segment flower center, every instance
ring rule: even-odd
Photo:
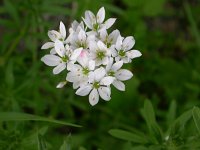
[[[122,57],[124,57],[126,53],[124,50],[121,50],[117,53]]]
[[[99,23],[98,25],[97,23],[93,25],[94,30],[97,31],[99,28]]]
[[[88,48],[87,47],[86,43],[82,42],[78,42],[77,44],[78,46],[83,48],[84,49]]]
[[[82,71],[84,75],[88,75],[89,71],[89,69],[87,68],[83,68]]]
[[[93,87],[93,88],[98,89],[100,86],[99,82],[94,82]]]
[[[67,62],[69,58],[67,57],[69,56],[64,55],[66,56],[64,56],[61,58],[63,62]]]
[[[97,58],[102,60],[105,56],[105,52],[100,51],[98,52],[97,53]]]
[[[114,71],[110,71],[108,74],[108,76],[114,76],[115,74],[115,72]]]
[[[111,43],[109,41],[107,44],[108,49],[109,48],[111,47]]]

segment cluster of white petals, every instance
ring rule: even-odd
[[[130,71],[126,69],[122,69],[123,64],[127,63],[131,63],[132,59],[141,56],[141,53],[137,50],[132,49],[135,43],[135,39],[131,36],[125,37],[125,38],[121,36],[119,30],[113,30],[110,34],[106,31],[115,23],[116,19],[112,18],[105,20],[105,11],[104,7],[101,7],[95,16],[90,10],[85,12],[85,16],[81,18],[84,20],[80,22],[74,21],[69,29],[69,34],[67,38],[66,33],[65,25],[60,21],[59,31],[52,30],[47,33],[51,41],[44,44],[41,49],[50,49],[50,53],[41,58],[41,59],[46,65],[54,67],[53,70],[53,74],[58,74],[65,70],[66,74],[66,80],[61,82],[57,86],[57,88],[61,88],[65,86],[67,82],[73,83],[73,88],[76,89],[76,94],[82,96],[89,95],[89,102],[92,106],[98,103],[100,97],[104,100],[109,101],[111,98],[111,90],[110,86],[112,85],[116,88],[121,91],[125,91],[125,86],[123,82],[130,79],[134,75]]]

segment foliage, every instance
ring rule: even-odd
[[[62,120],[63,122],[79,124],[83,128],[77,128],[49,122],[37,121],[19,121],[14,114],[10,116],[12,121],[5,121],[7,117],[3,114],[4,121],[0,120],[0,150],[27,150],[76,149],[80,150],[101,149],[111,150],[114,149],[127,150],[166,149],[170,150],[181,149],[200,149],[199,141],[200,119],[199,101],[200,95],[200,51],[199,42],[200,36],[199,27],[200,23],[199,10],[200,4],[198,0],[185,1],[169,0],[69,0],[5,0],[0,2],[0,112],[15,112],[29,114],[36,116],[42,116],[46,119],[54,120]],[[100,101],[100,105],[93,107],[89,106],[87,97],[80,97],[76,96],[69,83],[66,88],[60,89],[55,88],[56,84],[66,76],[63,74],[59,77],[51,74],[51,69],[44,66],[40,60],[44,53],[41,49],[44,39],[48,40],[46,34],[48,29],[54,29],[58,28],[60,19],[69,27],[71,21],[80,17],[87,8],[95,12],[103,5],[108,13],[107,17],[114,17],[118,18],[114,28],[118,28],[124,36],[129,35],[134,36],[136,40],[135,47],[143,53],[142,57],[126,67],[134,72],[134,76],[130,81],[126,82],[126,92],[119,92],[113,89],[112,94],[112,99],[108,102]]]

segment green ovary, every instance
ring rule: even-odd
[[[100,86],[99,82],[94,82],[93,87],[93,88],[98,89]]]
[[[94,24],[93,27],[96,32],[99,28],[99,24]]]
[[[121,50],[117,53],[122,57],[124,57],[126,53],[125,52],[124,50]]]
[[[114,76],[115,74],[115,72],[111,71],[107,74],[110,76]]]
[[[101,52],[97,52],[97,58],[102,60],[105,56],[105,53],[100,51]]]
[[[89,71],[89,69],[87,68],[83,68],[82,71],[84,75],[88,75]]]
[[[63,62],[67,62],[69,58],[67,57],[69,56],[63,56],[62,59]]]

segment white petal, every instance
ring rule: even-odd
[[[131,61],[131,59],[127,57],[123,57],[121,60],[125,63],[130,63]]]
[[[78,21],[74,20],[71,25],[72,29],[75,30],[76,30],[79,24]]]
[[[90,21],[88,19],[82,18],[84,22],[89,29],[92,29],[92,25]]]
[[[106,71],[109,72],[113,64],[113,60],[114,61],[112,57],[108,59],[108,63],[106,67]]]
[[[106,51],[107,49],[106,45],[102,42],[100,41],[99,41],[98,40],[97,45],[100,50],[102,50]]]
[[[110,94],[111,96],[111,92],[110,87],[105,87],[101,86],[98,90],[100,97],[104,100],[109,101],[111,99]]]
[[[115,77],[107,76],[108,77],[104,77],[100,82],[101,85],[108,85],[112,84],[112,83],[115,79]]]
[[[109,60],[108,57],[104,57],[102,60],[102,64],[105,65],[107,65]]]
[[[121,91],[125,91],[125,87],[124,83],[118,80],[114,80],[114,82],[112,83],[114,87],[115,87],[119,90]]]
[[[57,66],[60,62],[61,61],[60,57],[59,57],[55,55],[45,55],[45,56],[41,58],[41,62],[42,60],[46,65],[51,66]]]
[[[66,80],[70,82],[77,82],[77,76],[74,72],[71,72],[67,73],[67,75]]]
[[[90,51],[95,51],[99,48],[98,47],[95,41],[93,41],[89,43],[89,47]]]
[[[101,24],[104,20],[105,18],[105,11],[104,7],[101,7],[98,12],[97,15],[97,23]]]
[[[115,23],[116,19],[117,18],[111,18],[106,21],[105,22],[106,29],[108,29]]]
[[[91,90],[92,90],[92,86],[90,85],[86,85],[88,86],[83,86],[79,88],[76,92],[77,95],[84,96],[88,95]]]
[[[72,60],[76,60],[79,56],[80,55],[83,48],[79,48],[74,50],[70,59]]]
[[[83,20],[88,28],[91,29],[93,28],[93,21],[91,20],[95,19],[95,18],[94,14],[90,11],[85,11],[85,18],[83,18]]]
[[[90,72],[88,76],[89,79],[88,80],[89,83],[94,83],[95,77],[95,76],[94,72]]]
[[[63,88],[67,83],[67,81],[61,81],[63,82],[59,82],[59,84],[55,87],[58,88]]]
[[[119,30],[114,30],[109,36],[108,38],[110,42],[115,43],[116,43],[116,41],[118,37],[120,34]]]
[[[59,56],[63,57],[65,53],[65,48],[63,42],[62,42],[58,40],[56,40],[55,43],[55,50]]]
[[[87,11],[89,16],[89,18],[92,24],[96,24],[96,18],[94,14],[90,11]]]
[[[82,69],[82,67],[80,65],[76,64],[71,64],[71,70],[69,71],[75,72],[79,72],[80,73]]]
[[[132,72],[128,71],[130,70],[124,69],[120,69],[120,70],[116,72],[115,76],[118,80],[122,81],[129,80],[131,78],[132,78],[133,75]]]
[[[119,70],[122,66],[123,65],[123,61],[119,61],[115,63],[114,63],[112,67],[112,70],[115,71]]]
[[[113,57],[116,57],[118,54],[116,50],[115,49],[111,49],[111,53]]]
[[[66,64],[64,63],[62,63],[60,64],[53,69],[53,74],[58,74],[66,68]]]
[[[73,89],[76,89],[80,86],[80,82],[73,82]]]
[[[81,30],[80,31],[78,35],[78,37],[81,42],[81,43],[86,41],[86,35],[85,31]]]
[[[134,38],[131,36],[127,37],[126,37],[123,42],[123,46],[124,50],[129,50],[134,46],[135,42]]]
[[[102,41],[105,41],[108,35],[108,34],[106,30],[101,30],[100,35]]]
[[[116,43],[116,48],[117,50],[121,50],[122,46],[122,42],[123,38],[120,36],[118,36]]]
[[[106,72],[104,68],[102,67],[99,68],[94,71],[95,79],[97,81],[99,81],[105,76]]]
[[[69,61],[67,64],[67,69],[69,72],[72,68],[74,64],[74,61]]]
[[[94,70],[95,68],[95,61],[91,60],[90,60],[88,64],[89,71],[90,70]]]
[[[89,97],[89,103],[93,106],[97,104],[99,100],[99,95],[97,89],[93,89],[90,94]]]
[[[128,57],[132,59],[138,57],[140,57],[142,55],[140,51],[136,50],[131,50],[126,53]]]
[[[54,43],[52,42],[48,42],[44,44],[41,48],[42,49],[48,49],[54,47]]]
[[[55,48],[53,48],[50,50],[50,54],[55,55],[57,52],[56,53]]]
[[[62,35],[63,39],[67,38],[66,37],[66,31],[65,26],[61,20],[60,25],[60,27],[59,27],[61,35]]]
[[[60,33],[54,30],[50,30],[52,31],[48,31],[48,35],[51,40],[54,41],[55,41],[60,38]]]

